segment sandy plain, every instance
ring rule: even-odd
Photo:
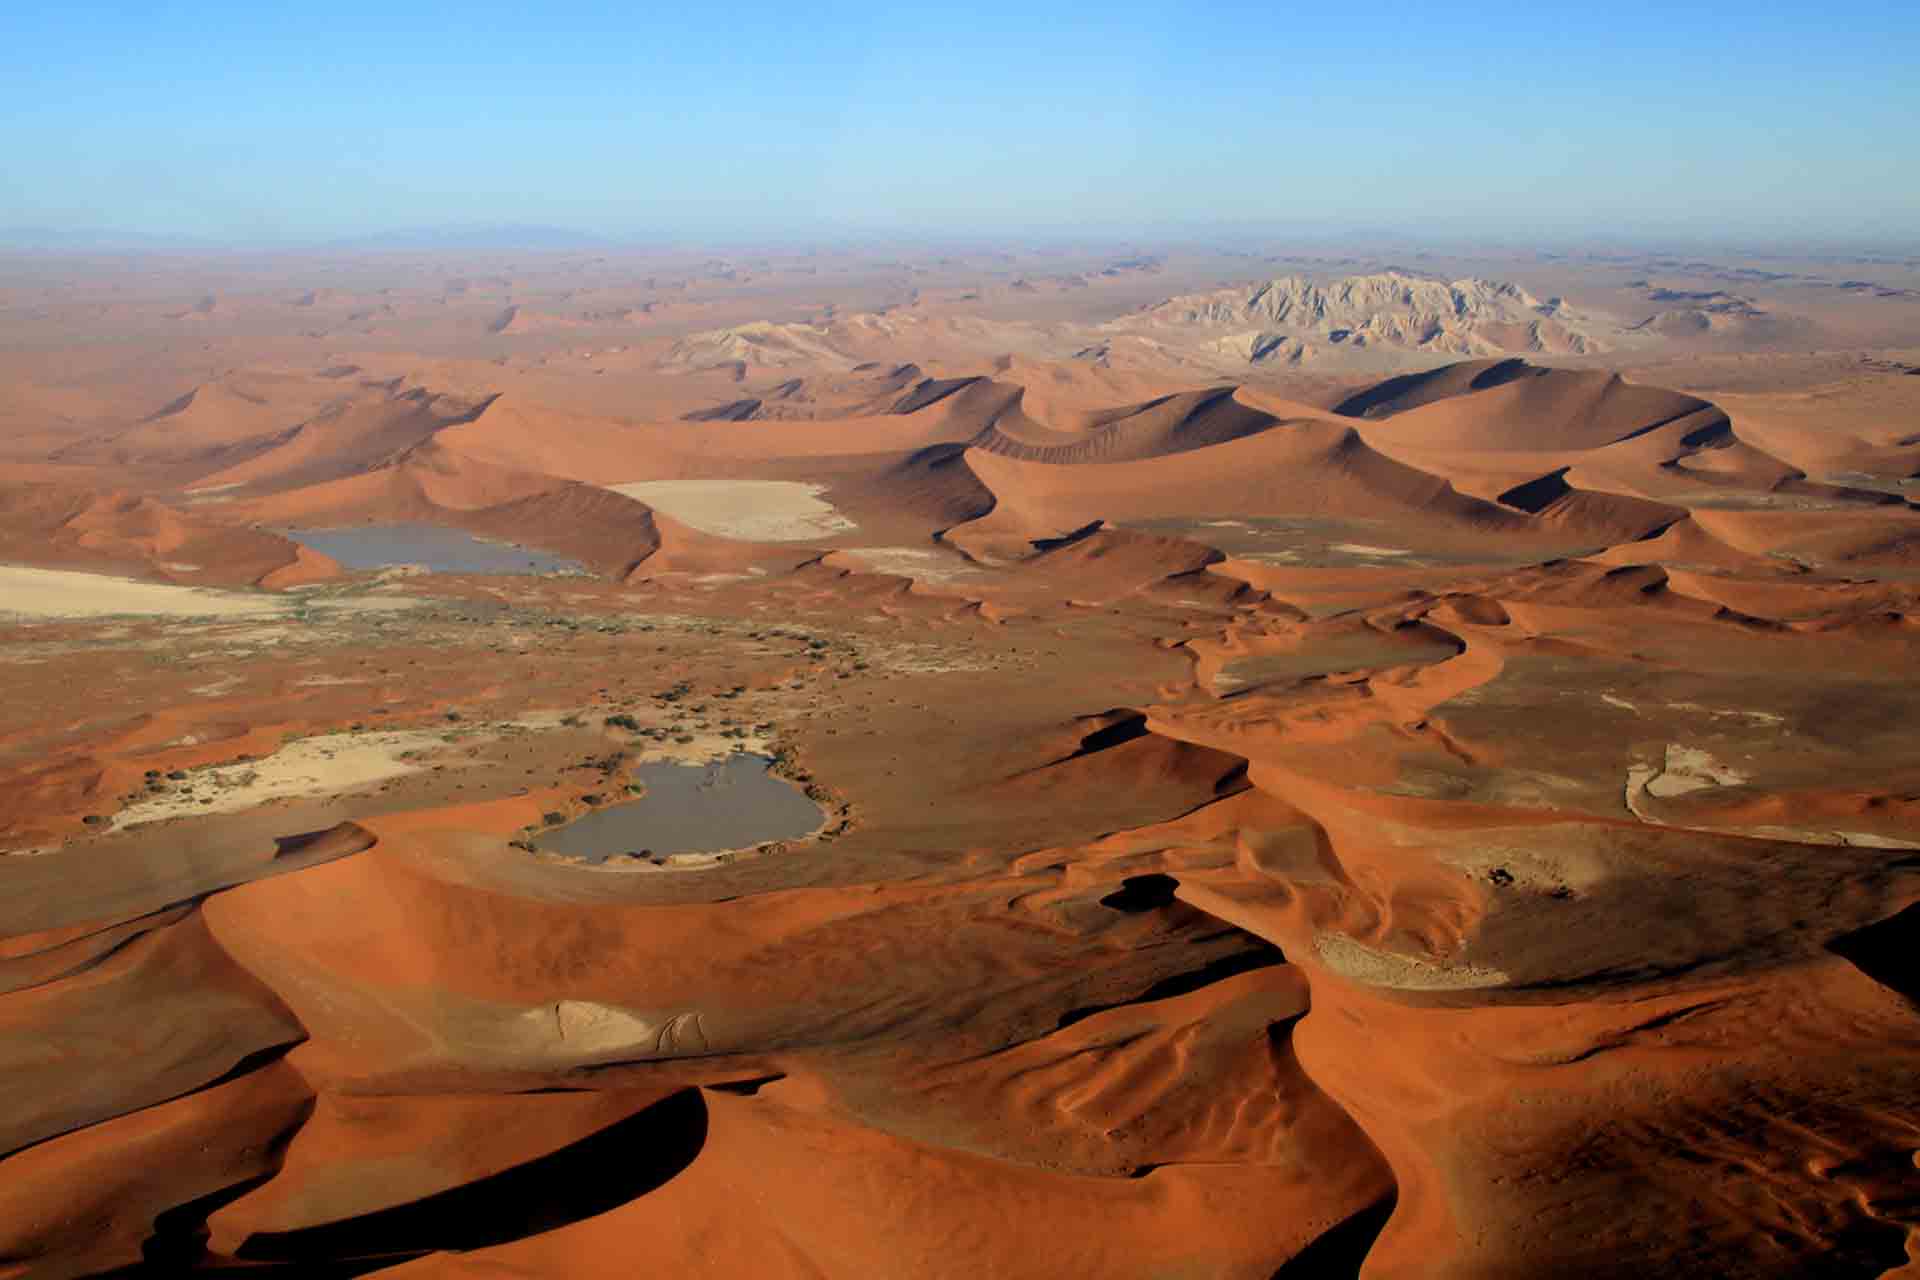
[[[1920,1268],[1920,906],[1920,510],[1920,261],[1009,249],[1005,251],[4,260],[0,280],[0,1275],[69,1276],[245,1268],[304,1275],[1119,1276],[1906,1276]],[[721,758],[763,752],[822,809],[819,833],[722,853],[587,865],[537,852],[538,833],[626,798],[636,765]],[[350,572],[280,531],[427,523],[549,552],[591,575]]]
[[[607,486],[614,492],[636,499],[701,532],[750,541],[805,541],[831,537],[858,527],[818,496],[826,487],[789,481],[721,480],[670,480],[632,482]]]
[[[286,604],[281,598],[182,587],[108,577],[104,575],[0,565],[0,598],[9,614],[33,617],[111,617],[116,616],[211,617],[262,616],[285,612]]]

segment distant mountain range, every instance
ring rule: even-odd
[[[1515,353],[1583,354],[1616,345],[1625,327],[1614,318],[1576,311],[1558,298],[1541,300],[1512,283],[1479,279],[1447,280],[1397,269],[1317,283],[1299,275],[1171,298],[1112,323],[1115,330],[1168,334],[1214,333],[1217,350],[1254,362],[1298,362],[1333,349],[1418,351],[1469,356]]]

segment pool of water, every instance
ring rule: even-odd
[[[425,524],[390,524],[327,529],[288,529],[285,535],[306,546],[327,555],[349,569],[373,569],[416,564],[431,572],[489,574],[585,573],[585,568],[576,562],[547,552],[502,542],[484,540],[460,530]]]
[[[772,761],[765,757],[741,752],[705,766],[665,762],[640,765],[632,775],[647,791],[638,799],[592,811],[577,820],[539,836],[534,842],[537,849],[598,862],[615,855],[694,853],[746,848],[768,841],[795,839],[810,835],[821,826],[825,816],[817,804],[795,786],[769,771]]]

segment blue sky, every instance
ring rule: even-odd
[[[286,14],[249,2],[73,4],[15,0],[0,13],[0,226],[100,227],[238,241],[300,241],[419,226],[540,223],[623,237],[1172,233],[1217,228],[1331,234],[1350,228],[1538,241],[1645,235],[1703,241],[1920,239],[1920,6],[1894,3],[1553,6],[1394,4],[977,4],[914,11],[828,3],[631,5],[332,3]]]

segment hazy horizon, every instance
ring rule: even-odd
[[[896,251],[912,254],[986,252],[1025,254],[1227,254],[1268,261],[1406,260],[1411,270],[1424,258],[1499,258],[1636,259],[1678,254],[1789,260],[1920,257],[1920,232],[1852,236],[1712,236],[1708,231],[1630,234],[1473,236],[1391,228],[1149,228],[1082,231],[1014,229],[996,233],[931,229],[919,235],[896,230],[843,228],[704,235],[691,232],[604,234],[566,226],[449,224],[387,228],[351,235],[266,238],[196,236],[123,227],[0,225],[0,254],[57,258],[62,256],[315,257],[418,253],[429,254],[500,253],[551,255],[823,254]]]
[[[610,9],[559,16],[488,4],[450,16],[356,4],[309,19],[217,3],[188,12],[18,13],[0,22],[15,103],[0,191],[0,227],[253,246],[327,245],[414,228],[557,228],[618,243],[1015,236],[1125,239],[1362,234],[1562,244],[1591,240],[1836,245],[1911,243],[1920,220],[1920,178],[1909,123],[1919,111],[1920,16],[1886,3],[1839,25],[1820,13],[1755,13],[1715,3],[1678,14],[1646,4],[1540,22],[1535,10],[1509,5],[1464,24],[1453,14],[1411,9],[1359,24],[1336,15],[1124,4],[1047,16],[1011,5],[932,15],[746,4],[718,22],[684,12],[642,16]]]

